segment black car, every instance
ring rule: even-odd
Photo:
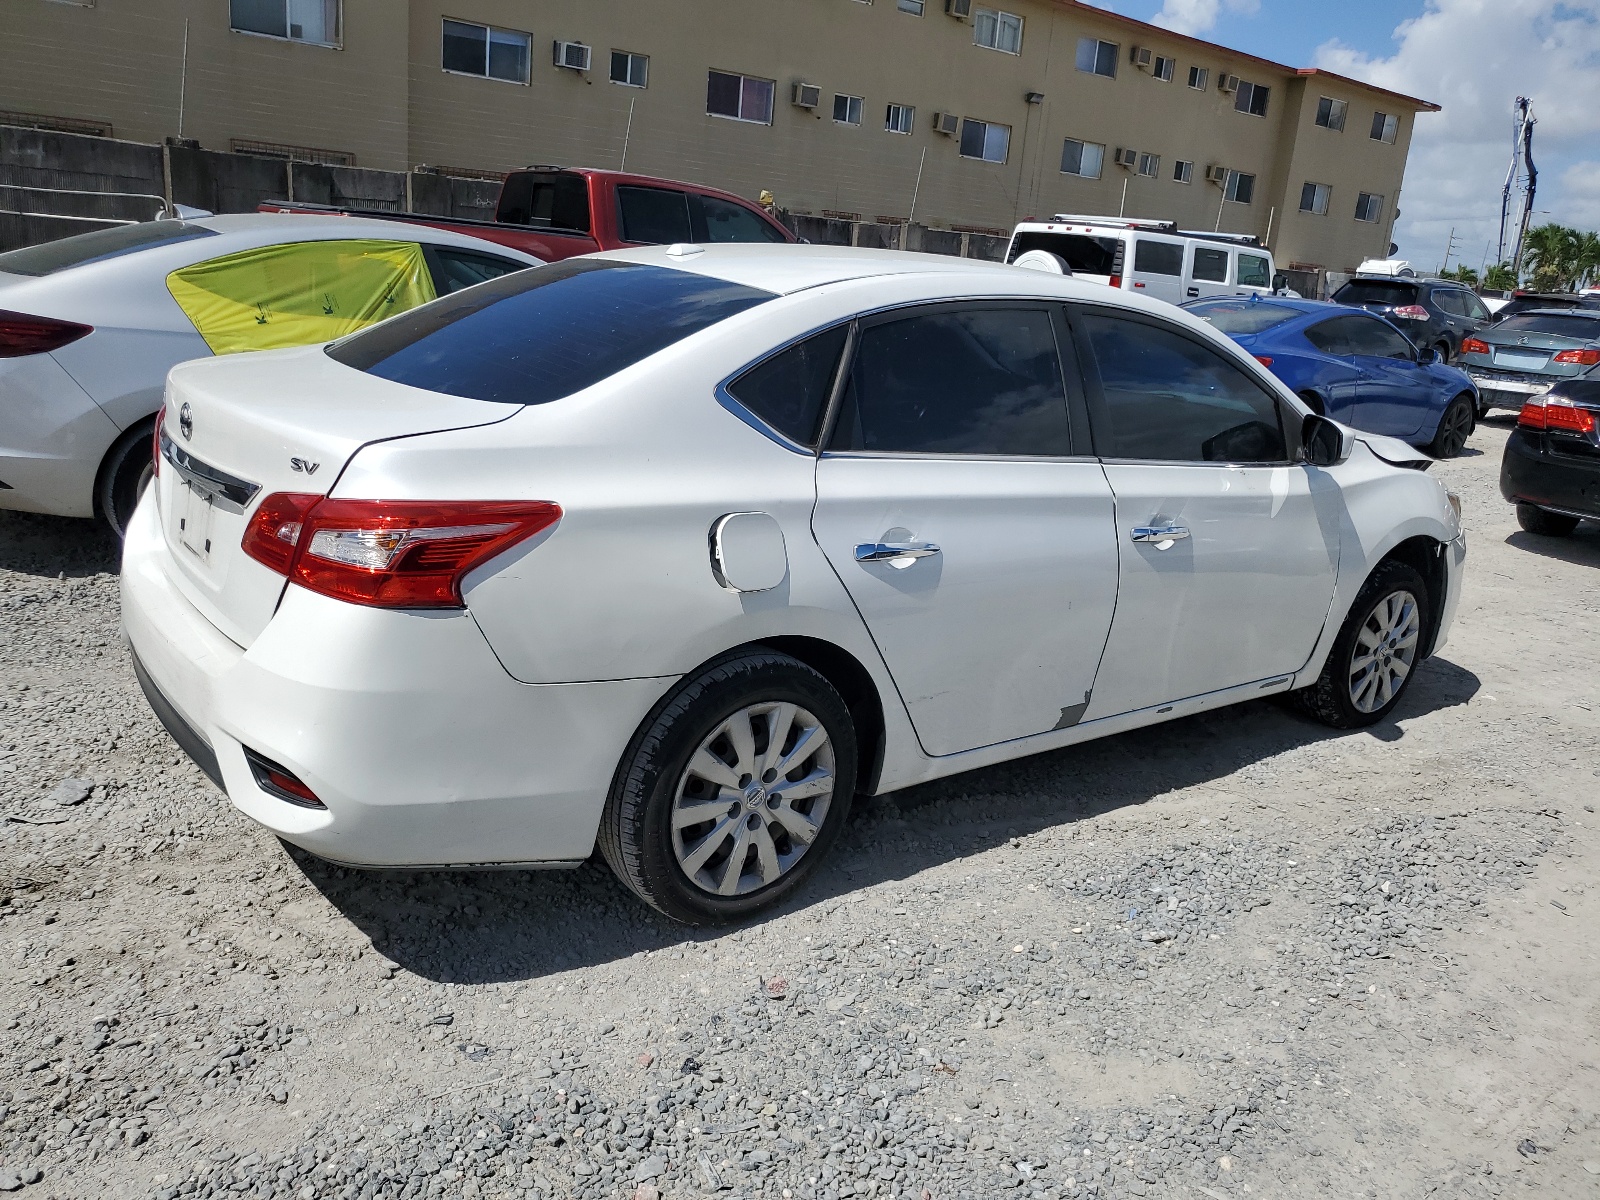
[[[1400,328],[1418,347],[1435,350],[1444,362],[1451,362],[1459,353],[1462,340],[1488,322],[1491,316],[1488,309],[1474,292],[1459,283],[1410,277],[1359,276],[1340,287],[1331,298],[1334,302],[1365,309],[1386,318]]]
[[[1565,293],[1548,293],[1516,291],[1502,307],[1494,312],[1491,323],[1498,323],[1516,314],[1530,310],[1573,309],[1577,308],[1600,310],[1600,295]]]
[[[1600,520],[1600,378],[1582,378],[1560,382],[1525,404],[1504,451],[1500,481],[1502,496],[1515,504],[1519,524],[1530,533],[1554,536],[1569,535],[1582,519]]]

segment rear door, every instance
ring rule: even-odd
[[[1189,246],[1187,298],[1233,294],[1237,289],[1230,284],[1231,268],[1229,251],[1224,247],[1190,242]]]
[[[1414,344],[1387,323],[1376,318],[1351,314],[1346,329],[1353,360],[1360,373],[1357,402],[1353,423],[1362,429],[1399,438],[1410,438],[1419,432],[1433,405],[1433,385],[1417,362]]]
[[[1115,603],[1117,566],[1112,498],[1102,469],[1075,442],[1085,421],[1079,396],[1076,434],[1065,382],[1076,370],[1061,363],[1066,334],[1056,307],[1015,301],[918,307],[863,320],[843,385],[833,435],[818,464],[814,534],[880,647],[927,754],[944,755],[1075,725],[1086,709]]]
[[[1182,240],[1140,233],[1135,239],[1133,268],[1131,272],[1132,290],[1176,304],[1182,303],[1185,297],[1183,279],[1185,244]]]

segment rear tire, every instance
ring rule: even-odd
[[[153,420],[147,420],[127,431],[115,444],[104,460],[96,483],[95,504],[97,514],[104,524],[119,540],[123,538],[139,500],[154,476],[151,449],[154,426]]]
[[[1416,569],[1393,560],[1380,564],[1359,591],[1316,683],[1294,694],[1302,710],[1332,728],[1347,729],[1373,725],[1387,716],[1402,698],[1423,658],[1421,652],[1431,638],[1431,611],[1426,583]]]
[[[1437,458],[1451,458],[1461,454],[1475,428],[1475,406],[1471,396],[1463,392],[1449,403],[1441,416],[1437,431],[1428,448],[1430,453]]]
[[[1452,359],[1452,353],[1449,341],[1442,340],[1433,347],[1441,364],[1448,365]]]
[[[1579,518],[1552,512],[1527,503],[1517,503],[1516,508],[1517,520],[1522,529],[1530,533],[1543,536],[1561,537],[1571,535],[1579,523]]]
[[[644,901],[672,919],[690,924],[731,923],[773,906],[799,888],[824,859],[846,821],[855,789],[858,742],[847,705],[823,675],[788,655],[757,649],[714,663],[676,689],[644,723],[620,762],[599,830],[599,850],[615,874]]]

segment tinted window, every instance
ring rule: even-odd
[[[1486,305],[1473,293],[1463,293],[1463,299],[1466,309],[1466,314],[1470,319],[1481,321],[1488,319],[1491,314]]]
[[[1182,276],[1183,247],[1182,243],[1169,243],[1139,238],[1135,245],[1135,271],[1176,276]]]
[[[1066,401],[1050,314],[1038,308],[983,307],[965,310],[943,310],[869,326],[861,334],[831,448],[845,450],[1039,456],[1058,456],[1071,454]]]
[[[1122,244],[1119,238],[1042,232],[1027,232],[1016,235],[1007,261],[1013,261],[1023,253],[1036,249],[1041,249],[1056,254],[1066,261],[1074,272],[1109,276],[1117,270],[1117,258]]]
[[[1269,287],[1271,282],[1267,259],[1260,256],[1241,253],[1237,255],[1236,276],[1236,283],[1242,286]]]
[[[638,243],[667,244],[693,241],[686,193],[646,187],[618,187],[616,191],[621,215],[623,240]]]
[[[719,321],[773,297],[769,293],[701,275],[652,266],[581,259],[572,259],[536,269],[516,272],[454,296],[442,298],[332,345],[328,355],[343,364],[409,386],[481,400],[517,404],[545,403],[575,393]]]
[[[1193,276],[1195,280],[1223,283],[1227,282],[1228,256],[1227,251],[1196,246],[1194,253]]]
[[[424,251],[434,282],[436,295],[443,296],[524,268],[527,264],[496,256],[443,247],[425,246]]]
[[[1326,354],[1343,357],[1353,354],[1347,328],[1356,318],[1340,317],[1318,323],[1305,331],[1305,337],[1316,348]]]
[[[1281,462],[1288,458],[1275,399],[1241,370],[1214,351],[1168,328],[1091,313],[1082,318],[1097,364],[1109,429],[1097,432],[1098,449],[1107,457],[1160,461]]]
[[[513,172],[504,182],[497,210],[498,222],[587,233],[591,229],[587,182],[583,177],[564,173]]]
[[[1536,333],[1588,340],[1600,339],[1600,313],[1593,316],[1568,315],[1559,313],[1543,313],[1533,312],[1514,316],[1503,321],[1496,327],[1499,331],[1507,333]]]
[[[0,273],[33,276],[43,276],[86,264],[116,257],[150,247],[200,238],[215,236],[215,232],[196,224],[173,220],[163,220],[121,226],[77,235],[0,254]]]
[[[1407,338],[1383,322],[1370,318],[1350,317],[1343,331],[1348,339],[1350,354],[1378,357],[1411,360],[1415,360],[1415,348]]]
[[[813,336],[773,356],[740,376],[729,388],[730,393],[749,410],[792,441],[814,448],[837,364],[847,336],[847,325]]]
[[[744,242],[785,242],[784,236],[767,221],[743,206],[711,197],[700,197],[699,201],[706,228],[705,241],[713,243]]]
[[[1333,297],[1335,302],[1355,306],[1363,306],[1369,304],[1384,306],[1402,306],[1415,303],[1417,299],[1417,287],[1413,284],[1383,281],[1353,281],[1340,288]]]
[[[1225,300],[1200,302],[1186,306],[1187,310],[1227,335],[1248,335],[1257,334],[1300,315],[1299,311],[1278,304],[1244,301]]]

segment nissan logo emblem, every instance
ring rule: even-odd
[[[185,440],[191,439],[193,430],[193,416],[190,404],[186,402],[180,407],[179,418],[179,424],[180,430]]]

